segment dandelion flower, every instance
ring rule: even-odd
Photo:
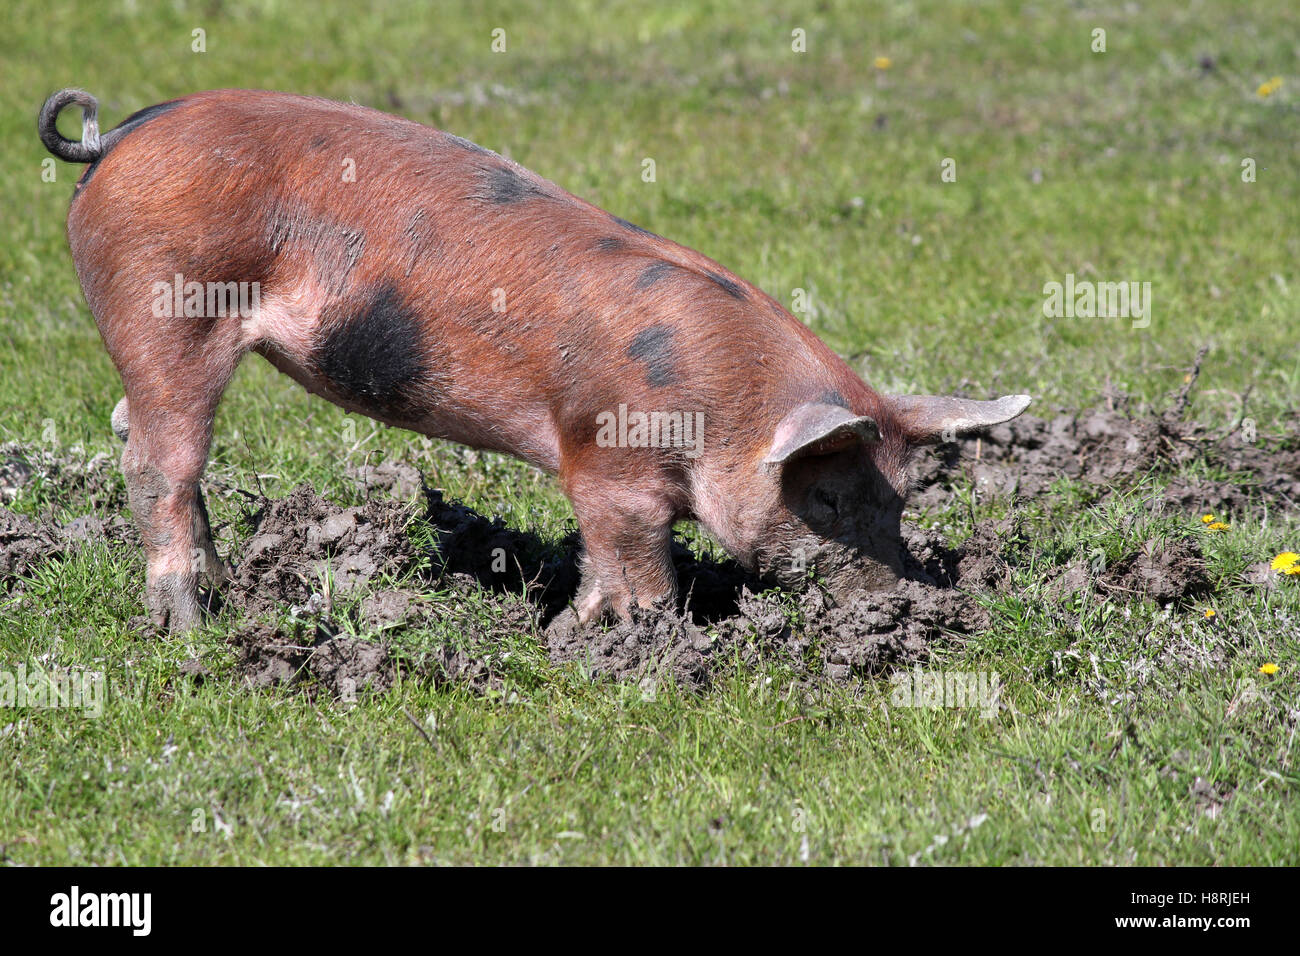
[[[1204,613],[1204,617],[1209,620],[1213,620],[1217,616],[1217,612],[1211,608],[1207,608]]]
[[[1263,83],[1257,89],[1257,95],[1262,98],[1266,98],[1270,96],[1282,86],[1282,81],[1281,77],[1275,76]]]
[[[1223,522],[1215,521],[1207,524],[1207,530],[1212,531],[1223,531],[1228,530],[1229,525]]]
[[[875,58],[874,63],[875,68],[879,70],[888,70],[892,65],[892,59],[886,56],[879,56]],[[1264,96],[1268,94],[1260,94]]]
[[[1207,513],[1208,514],[1203,515],[1201,519],[1204,524],[1208,525],[1213,523],[1217,520],[1215,515]]]
[[[1268,662],[1260,666],[1259,672],[1263,674],[1270,675],[1277,673],[1280,667],[1274,663]]]
[[[1300,554],[1288,551],[1277,555],[1272,561],[1270,567],[1274,570],[1287,575],[1300,575]]]

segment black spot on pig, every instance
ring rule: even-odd
[[[546,193],[540,185],[531,181],[520,171],[510,166],[502,165],[494,165],[484,169],[481,184],[482,190],[478,197],[492,204],[510,204],[534,198],[545,197]]]
[[[842,408],[849,409],[847,401],[841,393],[837,390],[832,389],[822,392],[817,401],[823,404],[838,406]]]
[[[116,127],[101,136],[102,150],[99,156],[88,165],[77,185],[76,191],[79,191],[90,182],[99,164],[121,140],[153,119],[170,111],[181,103],[178,99],[144,108],[132,114]]]
[[[745,293],[742,287],[735,282],[726,277],[711,271],[707,271],[705,275],[732,297],[741,300],[745,299]]]
[[[676,267],[670,263],[662,261],[656,261],[645,267],[636,279],[635,285],[637,289],[643,290],[651,287],[672,273]]]
[[[595,245],[598,250],[604,252],[616,252],[624,249],[626,245],[622,239],[615,237],[604,237],[597,240]]]
[[[172,110],[180,104],[180,100],[173,100],[144,108],[132,114],[116,127],[104,135],[105,149],[117,144],[124,137],[142,126],[151,120]]]
[[[619,225],[624,228],[635,233],[649,238],[660,239],[658,235],[617,216],[610,217]]]
[[[676,361],[671,342],[673,330],[665,325],[655,325],[642,330],[634,339],[627,351],[629,357],[641,362],[646,366],[649,384],[656,387],[672,384],[676,379],[675,369]]]
[[[482,155],[496,155],[492,151],[473,142],[465,138],[452,134],[445,134],[449,142],[461,148],[474,153]]]
[[[347,396],[387,411],[401,410],[412,397],[413,390],[425,377],[425,351],[419,317],[404,301],[395,287],[385,286],[374,290],[359,308],[344,314],[336,321],[324,320],[317,333],[314,354],[320,372]]]

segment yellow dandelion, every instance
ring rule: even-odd
[[[1300,575],[1300,554],[1288,551],[1277,555],[1271,562],[1270,567],[1274,570],[1287,575]]]
[[[1204,524],[1208,525],[1213,523],[1217,520],[1214,514],[1208,514],[1203,515],[1201,519]]]
[[[891,68],[892,64],[891,58],[884,56],[879,56],[875,58],[874,63],[875,68],[879,70],[887,70]]]
[[[1269,662],[1260,666],[1259,672],[1263,674],[1270,675],[1277,673],[1280,668],[1275,663]]]
[[[1206,525],[1208,531],[1223,531],[1228,530],[1229,525],[1223,522],[1215,521]]]
[[[1281,77],[1275,76],[1261,84],[1257,89],[1257,95],[1262,98],[1266,98],[1270,96],[1280,88],[1283,82]]]
[[[1211,620],[1217,616],[1217,612],[1211,608],[1207,608],[1204,613],[1204,618]]]

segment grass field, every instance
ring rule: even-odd
[[[0,439],[75,462],[120,451],[107,422],[122,389],[77,286],[63,227],[78,168],[60,164],[47,183],[33,118],[50,91],[75,84],[99,96],[103,129],[144,106],[200,88],[273,88],[356,101],[453,131],[505,154],[603,208],[713,257],[789,305],[805,289],[809,324],[881,391],[1032,393],[1038,415],[1093,407],[1109,386],[1152,403],[1179,386],[1199,347],[1209,347],[1188,414],[1211,430],[1233,428],[1245,407],[1262,440],[1293,448],[1300,389],[1297,145],[1300,7],[1177,0],[1125,4],[771,3],[375,4],[10,1],[0,44]],[[1298,516],[1273,502],[1222,516],[1226,531],[1205,531],[1201,507],[1152,514],[1146,499],[1175,473],[1105,498],[1069,478],[1022,510],[1034,541],[1006,587],[982,597],[991,625],[965,640],[938,643],[929,667],[1000,674],[1005,707],[990,720],[971,710],[894,707],[887,675],[846,685],[802,684],[777,661],[732,665],[704,692],[591,679],[581,666],[554,666],[537,631],[519,627],[491,651],[501,680],[490,693],[412,676],[356,700],[241,685],[227,638],[242,622],[235,608],[187,639],[138,629],[144,568],[138,549],[99,542],[50,560],[0,587],[0,668],[87,668],[107,675],[102,716],[57,709],[0,709],[0,861],[19,864],[328,863],[1295,864],[1300,856],[1297,675],[1300,671],[1300,578],[1255,587],[1242,571],[1300,545]],[[449,497],[554,544],[575,526],[556,483],[523,465],[348,418],[253,357],[242,366],[221,407],[208,474],[223,491],[209,497],[223,552],[239,545],[241,489],[279,498],[303,482],[345,504],[361,500],[345,466],[388,459],[415,465]],[[1213,592],[1179,608],[1088,595],[1064,601],[1041,573],[1099,549],[1111,555],[1192,534],[1205,550]],[[1044,317],[1043,285],[1065,278],[1151,283],[1151,321]],[[408,648],[464,641],[465,622],[508,620],[508,601],[432,589],[436,613],[399,637]],[[121,497],[117,473],[95,502],[56,481],[23,484],[6,506],[31,517],[63,523]],[[1001,498],[963,494],[917,517],[957,542],[1012,507]],[[211,673],[199,682],[181,671],[195,657]]]

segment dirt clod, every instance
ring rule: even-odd
[[[1162,497],[1169,507],[1239,512],[1260,502],[1294,507],[1300,500],[1300,448],[1260,438],[1249,442],[1240,427],[1221,437],[1169,414],[1096,408],[1085,412],[1044,418],[1027,415],[988,430],[987,434],[941,445],[915,464],[915,490],[908,503],[913,510],[947,506],[958,479],[965,475],[979,494],[1026,499],[1045,497],[1062,476],[1081,482],[1100,498],[1129,487],[1147,475],[1170,478]],[[1197,471],[1231,473],[1231,481],[1172,472],[1197,465]],[[1291,435],[1300,430],[1299,417],[1289,425]]]
[[[312,596],[328,588],[330,600],[348,594],[359,585],[384,572],[400,573],[412,562],[415,552],[404,530],[411,516],[410,510],[395,501],[376,499],[358,507],[343,508],[318,496],[310,487],[303,485],[281,500],[261,501],[248,520],[254,531],[235,558],[236,570],[231,586],[231,600],[251,614],[260,614],[284,604],[304,606]]]
[[[555,663],[580,662],[594,674],[627,680],[667,674],[680,684],[697,689],[707,687],[719,665],[734,660],[751,667],[765,660],[781,662],[809,680],[847,681],[877,675],[891,665],[921,660],[929,654],[930,641],[972,632],[988,624],[986,614],[968,595],[916,581],[902,581],[895,590],[864,595],[847,604],[837,604],[816,587],[801,595],[795,621],[781,594],[743,592],[735,615],[703,628],[690,619],[673,608],[635,609],[631,619],[608,625],[578,626],[571,610],[555,620],[545,634],[551,659]],[[820,658],[810,653],[820,647]]]
[[[60,553],[62,549],[59,539],[50,527],[25,516],[0,507],[0,584],[8,583],[21,576],[27,574],[50,556]]]
[[[237,632],[232,641],[238,657],[238,670],[246,684],[256,687],[307,684],[322,689],[334,697],[349,700],[362,691],[381,691],[390,687],[398,672],[398,666],[386,644],[330,634],[321,627],[302,624],[285,632],[271,624],[261,623],[244,627]]]
[[[1098,578],[1099,589],[1105,594],[1147,597],[1161,605],[1180,604],[1209,592],[1211,588],[1204,557],[1198,544],[1188,538],[1162,542],[1157,546],[1149,542],[1140,550],[1127,555],[1107,567]]]

